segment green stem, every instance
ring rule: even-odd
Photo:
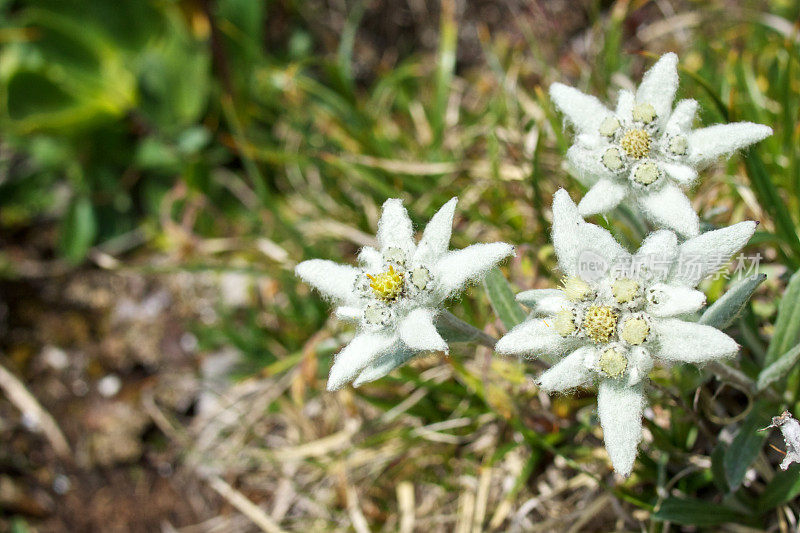
[[[448,311],[443,311],[438,317],[437,324],[446,340],[453,342],[474,342],[493,349],[497,341],[495,338],[460,319]]]

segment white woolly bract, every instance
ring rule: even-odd
[[[606,107],[595,97],[559,83],[551,84],[550,95],[555,105],[575,128],[577,134],[574,143],[567,152],[567,158],[578,179],[591,188],[579,204],[580,214],[586,216],[608,212],[623,202],[634,204],[655,225],[673,230],[686,239],[699,233],[699,220],[683,191],[695,183],[699,169],[720,157],[751,145],[772,134],[771,127],[747,122],[719,125],[693,130],[693,123],[698,107],[695,100],[681,100],[672,108],[679,81],[677,69],[678,56],[667,52],[645,74],[636,92],[621,90],[615,111]]]
[[[553,323],[543,319],[529,319],[516,326],[499,340],[494,348],[497,353],[508,355],[519,355],[534,358],[543,356],[562,355],[575,344],[568,339],[564,339],[555,331]]]
[[[336,356],[330,371],[327,386],[328,390],[337,390],[352,380],[370,363],[383,353],[395,348],[398,338],[396,334],[376,333],[360,333],[355,336],[348,345],[343,348]]]
[[[655,355],[663,360],[670,361],[702,364],[710,361],[733,357],[738,351],[739,347],[733,339],[724,333],[710,326],[674,319],[665,319],[654,322],[654,329],[660,344],[660,349]]]
[[[586,360],[595,349],[585,346],[576,350],[572,353],[568,355],[549,369],[542,373],[537,380],[539,387],[546,392],[565,392],[585,384],[591,380],[592,376],[585,364]]]
[[[642,414],[645,402],[642,386],[629,387],[612,381],[602,381],[598,388],[598,413],[603,431],[604,443],[615,471],[622,476],[627,476],[631,473],[637,453],[638,444],[641,439]]]
[[[505,243],[498,242],[494,243],[476,244],[463,249],[448,252],[441,257],[434,267],[434,271],[445,296],[449,297],[461,290],[468,282],[476,282],[483,278],[489,270],[506,258],[515,255],[514,247]]]
[[[552,238],[559,266],[564,274],[563,288],[525,291],[516,298],[531,309],[531,316],[498,340],[496,351],[503,354],[562,359],[539,377],[538,383],[542,390],[552,393],[562,393],[586,384],[598,385],[598,406],[606,445],[615,470],[622,475],[630,474],[641,435],[641,414],[644,404],[643,387],[654,364],[692,363],[701,364],[734,356],[739,348],[733,339],[713,327],[682,319],[687,315],[698,312],[705,303],[705,295],[694,288],[702,279],[716,270],[747,242],[755,228],[755,223],[747,222],[703,234],[680,244],[674,231],[660,230],[647,235],[637,253],[632,254],[623,248],[607,230],[586,222],[564,189],[554,194]]]
[[[608,260],[617,261],[629,255],[610,233],[596,225],[585,222],[579,213],[577,208],[564,189],[559,189],[554,195],[553,212],[552,239],[560,268],[565,275],[576,275],[578,266],[578,259],[581,254],[595,254]]]
[[[354,379],[359,384],[381,377],[417,353],[428,351],[449,352],[449,347],[436,328],[435,321],[445,299],[457,295],[467,283],[480,280],[488,270],[513,253],[513,247],[504,243],[477,244],[457,251],[448,251],[457,198],[452,198],[434,215],[424,230],[419,243],[415,243],[411,220],[400,199],[389,199],[384,203],[377,231],[378,249],[367,246],[358,255],[359,268],[314,258],[300,263],[294,272],[336,305],[335,317],[357,324],[357,333],[353,340],[338,353],[330,373],[328,389],[337,389]]]
[[[399,322],[398,331],[401,339],[411,350],[420,351],[431,350],[438,351],[449,352],[449,348],[447,344],[437,331],[434,324],[435,311],[431,309],[421,308],[417,308],[412,311],[404,318]]]
[[[772,424],[765,429],[776,427],[780,430],[784,440],[786,448],[786,454],[780,465],[781,470],[787,470],[792,463],[800,463],[800,422],[791,415],[788,411],[784,411],[781,415],[772,418]]]
[[[328,260],[312,259],[298,264],[295,269],[295,274],[305,282],[319,291],[322,296],[341,302],[347,302],[352,301],[352,289],[359,271],[350,265],[341,265]]]

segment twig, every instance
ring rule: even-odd
[[[714,361],[707,364],[706,368],[716,375],[720,380],[726,380],[731,383],[739,386],[754,395],[763,394],[773,401],[781,401],[780,397],[773,391],[769,389],[761,391],[758,390],[756,382],[740,371],[721,362]]]
[[[64,459],[71,458],[71,449],[63,433],[53,418],[41,405],[20,380],[0,364],[0,386],[8,398],[24,415],[34,421],[48,440],[59,458]]]
[[[246,516],[263,531],[270,533],[283,533],[284,531],[265,512],[246,497],[240,492],[228,484],[218,476],[212,476],[207,478],[208,485],[239,511]]]
[[[355,488],[347,481],[346,492],[347,510],[350,516],[352,528],[358,533],[370,533],[368,523],[360,507],[357,494]]]
[[[408,481],[401,481],[396,488],[398,504],[398,509],[400,516],[399,533],[411,533],[414,531],[415,517],[415,498],[414,487],[412,483]]]
[[[200,472],[194,471],[200,478],[207,482],[210,487],[263,531],[270,533],[286,533],[267,513],[241,493],[216,475],[205,475]],[[143,405],[153,421],[165,435],[181,446],[187,446],[187,435],[181,430],[175,427],[158,407],[151,393],[143,395]]]
[[[682,397],[666,388],[651,380],[651,386],[652,386],[668,396],[674,401],[692,418],[699,429],[711,442],[715,442],[716,436],[711,432],[695,410],[691,406],[687,404]]]

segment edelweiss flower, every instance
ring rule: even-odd
[[[748,122],[724,124],[693,130],[692,125],[698,104],[693,100],[680,100],[673,110],[672,105],[678,85],[677,56],[668,52],[645,75],[635,94],[624,90],[620,92],[616,111],[609,110],[596,98],[571,87],[558,83],[551,84],[550,95],[557,106],[578,131],[576,141],[566,155],[583,182],[592,186],[578,206],[582,216],[608,212],[627,198],[635,199],[643,212],[654,224],[673,230],[685,237],[696,236],[699,230],[699,220],[683,190],[691,185],[697,177],[697,170],[720,156],[750,145],[772,135],[771,127]]]
[[[414,242],[412,224],[400,199],[389,199],[384,203],[377,234],[380,250],[364,246],[359,255],[359,267],[337,264],[331,261],[315,259],[300,263],[295,271],[298,276],[338,305],[335,311],[336,317],[357,323],[357,333],[350,343],[338,353],[329,375],[328,390],[334,390],[355,379],[355,386],[384,376],[419,352],[430,351],[448,352],[448,346],[437,330],[434,323],[444,300],[459,293],[467,282],[477,280],[503,259],[514,254],[513,246],[505,243],[476,244],[458,251],[448,251],[454,211],[458,199],[453,198],[440,209],[429,222],[418,244]]]
[[[800,422],[791,415],[787,410],[780,415],[772,418],[772,423],[761,431],[776,427],[780,429],[787,449],[786,454],[780,465],[781,470],[787,470],[792,463],[800,463]]]
[[[705,304],[705,295],[694,289],[702,279],[715,271],[749,240],[757,224],[744,221],[730,227],[702,234],[679,245],[673,232],[660,230],[648,236],[637,253],[632,255],[622,248],[606,230],[584,221],[563,188],[554,196],[552,237],[560,268],[566,274],[559,290],[533,290],[517,294],[518,301],[532,308],[535,317],[520,324],[497,342],[496,352],[507,354],[551,358],[566,356],[540,376],[539,384],[546,392],[565,391],[592,382],[598,385],[598,410],[607,449],[615,470],[625,476],[631,472],[641,434],[641,417],[644,404],[643,385],[655,361],[667,364],[675,362],[702,363],[735,355],[739,349],[734,340],[715,328],[683,320],[682,316],[699,310]]]

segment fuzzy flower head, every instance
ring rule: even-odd
[[[698,105],[694,99],[680,100],[673,110],[672,104],[678,87],[677,56],[668,52],[646,73],[636,92],[621,90],[615,111],[608,109],[596,98],[571,87],[558,83],[551,85],[550,94],[555,104],[575,127],[578,136],[566,156],[582,181],[593,186],[578,205],[582,216],[608,212],[626,199],[636,201],[641,210],[654,224],[674,231],[684,237],[697,236],[699,229],[699,220],[683,190],[697,179],[697,171],[720,156],[748,146],[772,134],[771,128],[758,124],[743,122],[693,129],[693,123]]]
[[[606,446],[615,470],[625,476],[631,472],[641,434],[641,415],[645,404],[643,386],[655,362],[667,365],[677,362],[700,364],[735,355],[739,349],[734,340],[715,328],[685,320],[685,316],[699,310],[705,303],[705,294],[694,289],[702,279],[715,271],[746,243],[755,230],[756,223],[746,222],[698,236],[679,245],[675,233],[665,230],[654,232],[644,242],[636,254],[631,254],[621,247],[607,230],[584,221],[565,190],[559,190],[554,197],[552,237],[560,268],[565,274],[560,289],[525,291],[516,298],[533,310],[533,317],[513,329],[497,343],[496,350],[501,353],[553,359],[563,357],[539,378],[540,387],[548,392],[565,391],[591,383],[598,386],[598,409]]]
[[[786,470],[794,463],[800,463],[800,422],[791,415],[787,410],[780,415],[772,418],[772,423],[761,431],[773,428],[779,428],[783,437],[787,450],[784,458],[780,465],[781,470]]]
[[[384,376],[419,352],[432,351],[448,352],[448,345],[436,329],[435,321],[444,301],[460,293],[468,282],[477,280],[506,257],[513,255],[513,247],[504,243],[476,244],[461,250],[449,251],[452,223],[457,199],[453,198],[436,213],[425,229],[419,243],[414,242],[412,223],[400,199],[390,199],[384,203],[377,233],[379,248],[365,247],[360,251],[358,267],[316,259],[302,262],[296,268],[296,275],[335,303],[337,318],[355,323],[358,330],[353,340],[338,353],[330,372],[328,390],[335,390],[355,379],[355,386]]]

